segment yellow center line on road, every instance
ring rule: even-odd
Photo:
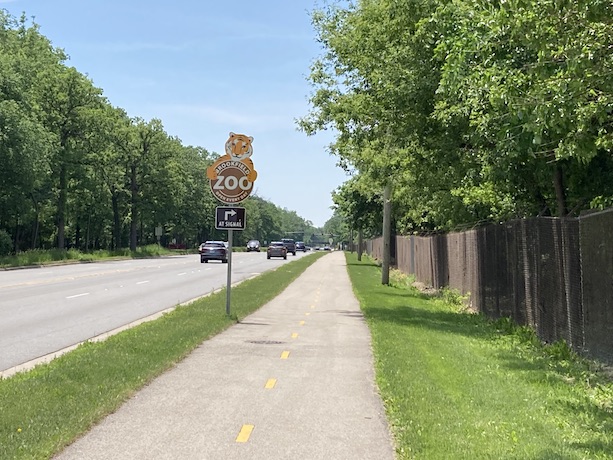
[[[236,439],[237,444],[238,443],[245,443],[248,441],[251,434],[254,428],[254,425],[246,424],[244,425],[243,425]]]
[[[292,333],[291,337],[293,338],[291,339],[296,339],[298,337],[298,333]]]
[[[265,385],[265,389],[272,389],[275,387],[277,380],[277,379],[270,378],[272,379],[268,379]]]
[[[308,312],[304,314],[306,315],[304,316],[309,316],[310,314],[310,312]]]
[[[289,357],[290,353],[289,351],[283,351],[281,355],[280,359],[287,359]]]
[[[305,323],[305,322],[304,320],[300,321],[299,325],[300,324],[302,327]]]

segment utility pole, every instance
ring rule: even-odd
[[[387,285],[389,284],[389,277],[391,253],[391,247],[390,243],[391,237],[391,179],[389,179],[384,188],[383,203],[383,251],[382,274],[382,284]]]

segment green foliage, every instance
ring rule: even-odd
[[[394,185],[394,219],[400,232],[440,230],[483,221],[497,221],[540,214],[566,215],[569,209],[576,211],[607,204],[613,195],[613,130],[610,123],[613,106],[610,44],[613,40],[613,4],[606,0],[567,2],[550,0],[487,2],[472,0],[453,2],[406,0],[364,0],[350,4],[346,9],[331,7],[314,12],[313,22],[325,51],[314,65],[309,78],[314,87],[311,112],[298,123],[308,135],[331,126],[339,134],[331,149],[345,168],[353,172],[355,178],[374,184],[379,190],[390,179]],[[376,211],[364,208],[365,196],[341,189],[336,204],[340,213],[373,228]]]
[[[127,248],[115,250],[98,250],[85,253],[73,248],[66,250],[59,249],[23,251],[11,256],[0,256],[0,267],[18,267],[77,261],[82,262],[88,262],[114,258],[137,258],[158,257],[164,255],[173,254],[174,252],[156,244],[139,247],[135,251],[131,251]]]
[[[391,287],[403,289],[416,290],[416,288],[412,285],[415,281],[415,277],[412,273],[408,275],[399,270],[391,269],[390,274],[389,284]]]
[[[0,229],[0,256],[6,256],[11,252],[13,245],[12,240],[9,234],[4,230]]]
[[[440,289],[438,294],[440,299],[445,303],[453,306],[461,310],[466,308],[466,302],[469,297],[469,294],[463,295],[458,290],[449,288],[450,287],[445,287]]]
[[[161,245],[174,241],[191,248],[208,239],[225,239],[226,232],[215,230],[214,209],[219,204],[210,191],[205,169],[219,156],[201,147],[186,146],[166,132],[161,120],[130,117],[123,109],[112,106],[88,77],[66,64],[67,56],[40,33],[38,25],[23,18],[17,20],[0,9],[0,190],[0,227],[8,229],[18,252],[42,248],[76,248],[85,252],[102,249],[115,250],[127,248],[136,253],[138,247],[157,242],[155,227],[163,227]],[[243,237],[254,237],[263,241],[281,237],[292,231],[313,232],[312,224],[299,217],[295,212],[279,208],[265,200],[254,199],[256,212],[249,215],[247,232],[236,234],[239,245]]]

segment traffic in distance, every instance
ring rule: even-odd
[[[302,241],[296,241],[290,238],[283,238],[278,241],[273,241],[266,245],[264,250],[267,252],[267,258],[278,257],[287,258],[287,254],[291,254],[295,256],[297,252],[301,252],[305,253],[311,250],[322,250],[329,251],[333,249],[329,246],[311,248]],[[200,259],[201,263],[208,263],[209,260],[216,260],[226,264],[228,260],[228,243],[223,241],[206,241],[199,246]],[[245,252],[261,252],[263,247],[259,240],[252,239],[248,241],[245,247]]]

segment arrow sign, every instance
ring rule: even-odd
[[[219,230],[244,230],[246,221],[245,218],[245,208],[237,207],[216,207],[215,228]]]

